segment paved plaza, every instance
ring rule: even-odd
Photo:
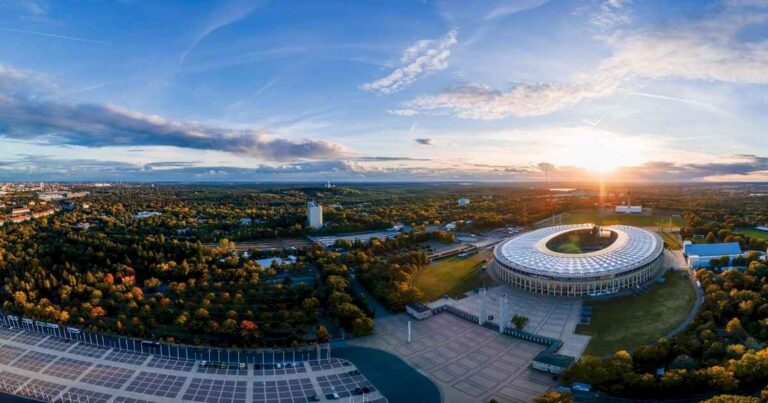
[[[529,365],[533,357],[543,350],[543,346],[513,338],[474,324],[447,313],[443,313],[422,321],[412,320],[412,342],[407,343],[407,323],[410,318],[405,314],[393,315],[377,320],[375,335],[350,341],[350,344],[376,348],[395,354],[430,377],[440,388],[444,401],[449,403],[484,402],[494,399],[500,402],[529,402],[557,384],[550,375],[530,370]]]
[[[104,403],[113,402],[229,402],[234,403],[257,402],[296,403],[314,400],[319,401],[336,400],[334,393],[343,402],[387,402],[380,392],[348,361],[335,358],[290,363],[279,368],[274,364],[261,365],[257,368],[252,364],[246,369],[239,369],[232,365],[228,368],[202,368],[199,361],[168,358],[101,347],[15,329],[0,328],[0,391],[44,401]]]
[[[489,322],[496,324],[499,318],[500,299],[502,295],[506,294],[510,317],[515,314],[523,315],[529,318],[529,322],[524,330],[530,333],[557,339],[563,341],[563,346],[557,353],[570,356],[577,359],[581,356],[591,337],[574,333],[579,320],[582,303],[581,299],[532,294],[506,285],[488,288],[486,296],[486,316],[491,315],[494,319]],[[480,306],[480,294],[474,293],[467,297],[459,300],[440,300],[428,305],[435,307],[446,303],[466,312],[479,316]]]

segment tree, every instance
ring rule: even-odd
[[[525,316],[516,314],[512,317],[511,321],[515,328],[519,330],[521,330],[525,328],[525,327],[529,322],[529,318]]]
[[[101,307],[100,306],[96,306],[96,307],[91,308],[89,314],[91,318],[95,319],[99,317],[106,315],[106,311]]]
[[[354,335],[360,337],[358,336],[363,336],[370,335],[373,331],[374,325],[372,319],[367,317],[360,317],[355,320],[352,325],[352,330]]]
[[[331,335],[326,328],[322,325],[318,325],[316,331],[316,337],[318,342],[325,342],[329,340],[331,336]]]
[[[738,387],[738,380],[735,378],[734,373],[721,366],[717,365],[702,370],[704,374],[708,379],[708,384],[716,389],[724,391],[729,391]]]
[[[555,391],[548,391],[533,400],[536,403],[569,403],[573,402],[573,398],[570,395]]]
[[[734,318],[730,320],[726,326],[726,330],[727,334],[736,340],[741,341],[745,340],[748,335],[746,331],[742,326],[741,322],[738,318]]]
[[[751,396],[729,395],[719,395],[712,398],[703,401],[703,403],[761,403],[761,399]]]
[[[223,328],[225,332],[230,334],[234,334],[238,327],[237,322],[233,319],[226,319],[222,324]]]

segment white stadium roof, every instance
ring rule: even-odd
[[[659,256],[663,249],[663,242],[657,234],[637,227],[619,225],[601,227],[615,232],[618,236],[612,244],[601,250],[580,254],[559,253],[548,249],[545,244],[553,238],[564,233],[577,230],[591,229],[594,224],[576,224],[549,227],[527,232],[512,238],[500,244],[495,251],[495,258],[505,265],[531,274],[551,277],[568,278],[599,277],[629,271],[649,263]]]

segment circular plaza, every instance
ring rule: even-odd
[[[497,277],[511,285],[533,293],[566,296],[596,296],[613,294],[625,289],[637,287],[655,278],[662,271],[663,251],[663,241],[657,234],[637,227],[620,225],[602,227],[592,224],[576,224],[548,227],[523,233],[501,243],[494,248],[493,271]]]

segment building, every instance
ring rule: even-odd
[[[23,215],[31,213],[30,212],[29,208],[13,208],[11,212],[11,215],[14,216],[18,216]]]
[[[37,196],[39,200],[50,201],[61,200],[65,198],[64,194],[61,192],[39,192],[38,191]]]
[[[408,314],[415,318],[419,320],[427,319],[433,315],[432,309],[426,305],[418,302],[412,302],[406,304],[406,310]]]
[[[619,205],[621,206],[615,206],[615,213],[622,214],[641,214],[643,211],[643,207],[641,206],[623,205]]]
[[[458,199],[458,205],[461,206],[465,206],[470,204],[470,199],[466,198],[462,198]]]
[[[160,212],[152,211],[141,211],[134,214],[134,218],[137,219],[143,219],[159,216],[162,214]]]
[[[519,234],[495,246],[492,267],[497,277],[516,287],[538,294],[573,296],[594,296],[614,294],[624,289],[634,288],[652,281],[662,272],[663,250],[663,241],[657,234],[637,227],[620,225],[601,227],[591,224],[577,224],[548,227]],[[583,246],[577,247],[570,242],[575,237],[583,241]]]
[[[724,256],[728,256],[729,264],[736,258],[743,255],[739,242],[720,243],[708,244],[694,244],[689,241],[685,241],[683,247],[684,256],[688,264],[692,268],[710,268],[712,259],[719,259]]]
[[[45,210],[32,213],[32,217],[35,218],[39,218],[51,215],[55,213],[55,210],[52,208],[50,208]]]
[[[642,206],[638,205],[632,205],[631,200],[631,192],[628,192],[627,195],[626,205],[620,205],[615,207],[615,213],[622,214],[642,214]]]
[[[307,216],[308,226],[315,229],[321,229],[323,226],[323,212],[322,205],[314,201],[307,202]]]

